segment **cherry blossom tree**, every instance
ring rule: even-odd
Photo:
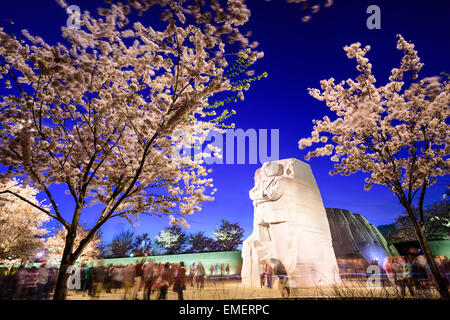
[[[172,254],[181,253],[184,251],[186,244],[188,240],[188,236],[183,232],[182,228],[178,225],[172,225],[172,226],[164,229],[160,231],[159,235],[155,239],[155,243],[163,248],[164,248],[166,254]]]
[[[37,200],[36,197],[38,189],[22,185],[20,180],[15,179],[11,179],[4,184],[0,184],[0,263],[10,266],[16,263],[23,263],[30,262],[38,251],[44,247],[44,245],[42,237],[46,235],[48,231],[43,225],[51,218],[39,209],[47,210],[48,206]],[[17,198],[18,197],[24,200],[23,201]]]
[[[228,55],[255,61],[263,55],[256,50],[258,43],[249,41],[248,36],[240,31],[251,15],[243,0],[230,0],[225,7],[215,0],[206,4],[202,1],[130,1],[131,5],[140,11],[159,5],[162,11],[162,23],[158,24],[160,31],[136,21],[131,27],[127,17],[130,7],[119,3],[98,10],[98,17],[86,12],[82,13],[79,30],[62,27],[64,41],[53,45],[26,30],[22,31],[24,39],[19,39],[0,28],[0,79],[8,92],[0,98],[0,163],[9,169],[0,178],[4,180],[15,176],[24,178],[46,196],[52,207],[39,209],[64,227],[65,242],[55,292],[54,299],[64,299],[66,294],[67,270],[82,254],[102,226],[113,217],[121,217],[132,221],[142,213],[177,216],[178,222],[184,223],[183,217],[200,209],[200,202],[213,199],[207,190],[212,182],[202,160],[174,161],[173,156],[183,142],[173,131],[180,129],[192,136],[206,136],[210,130],[217,129],[220,122],[229,112],[216,113],[219,105],[209,106],[208,99],[217,93],[230,91],[243,92],[248,85],[235,85],[224,75]],[[95,204],[100,204],[96,223],[79,239],[80,223],[86,208]],[[54,185],[64,185],[75,205],[73,212],[68,214],[56,200],[53,189]],[[12,195],[23,201],[19,193],[11,191]],[[60,0],[61,7],[66,8],[67,4]]]
[[[327,8],[333,5],[334,0],[286,0],[287,3],[293,3],[298,4],[301,6],[302,12],[301,11],[302,17],[302,22],[307,22],[311,20],[313,15],[318,13],[322,7]],[[270,0],[265,0],[268,1],[272,1]]]
[[[54,236],[47,238],[45,242],[45,247],[47,251],[46,259],[51,263],[56,265],[60,264],[62,259],[66,241],[67,235],[67,229],[63,227],[56,232]],[[89,262],[93,261],[98,258],[100,252],[99,245],[100,239],[97,234],[94,237],[84,249],[75,262]],[[80,242],[88,236],[89,230],[82,225],[78,225],[77,234],[74,245],[79,246]]]
[[[332,121],[327,115],[321,120],[313,120],[314,128],[310,137],[298,141],[301,150],[315,143],[324,143],[325,145],[308,152],[306,159],[319,156],[330,156],[332,161],[337,162],[330,174],[349,175],[359,171],[368,173],[364,189],[369,190],[373,184],[384,185],[391,189],[407,213],[442,298],[449,298],[445,282],[434,261],[425,234],[424,202],[427,189],[435,183],[438,177],[449,173],[450,129],[446,122],[450,114],[450,84],[437,77],[429,77],[418,81],[418,74],[423,66],[412,43],[406,41],[402,36],[398,35],[397,48],[404,53],[399,68],[393,68],[387,84],[379,86],[375,85],[376,80],[372,73],[372,65],[366,56],[371,46],[361,47],[360,42],[344,48],[349,58],[356,60],[359,74],[355,80],[350,79],[336,83],[334,78],[321,81],[321,90],[309,88],[309,93],[315,98],[325,103],[336,116]],[[418,211],[417,216],[414,209],[415,205]]]

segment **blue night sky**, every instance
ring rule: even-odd
[[[356,75],[355,62],[346,57],[343,47],[357,41],[372,47],[368,55],[379,85],[387,81],[391,69],[399,65],[401,54],[396,48],[396,34],[401,33],[405,39],[414,42],[424,65],[420,77],[433,76],[443,72],[450,72],[450,54],[449,25],[450,1],[436,0],[423,1],[401,0],[380,1],[352,0],[335,0],[333,6],[321,9],[308,23],[301,22],[301,7],[296,4],[289,4],[284,0],[247,0],[252,15],[246,27],[253,32],[253,39],[258,41],[266,56],[257,62],[255,69],[257,73],[268,72],[268,78],[257,81],[247,93],[244,101],[232,106],[238,113],[233,119],[238,129],[280,129],[280,158],[296,158],[303,161],[307,151],[298,149],[298,139],[309,136],[312,129],[312,120],[322,118],[329,110],[325,105],[308,95],[307,88],[318,88],[320,80],[333,77],[339,81]],[[346,177],[328,175],[333,163],[327,158],[314,158],[309,161],[321,192],[325,207],[343,208],[363,215],[374,225],[391,223],[403,211],[397,200],[385,186],[375,186],[368,192],[364,191],[363,184],[365,175],[361,174]],[[252,232],[253,207],[247,193],[253,186],[253,172],[262,165],[212,165],[214,171],[211,175],[218,190],[215,201],[204,203],[202,211],[186,218],[191,226],[188,232],[204,231],[210,236],[223,218],[238,223],[246,229],[245,238]],[[54,0],[34,1],[2,1],[0,8],[0,25],[17,34],[24,28],[53,44],[60,39],[60,27],[66,25],[67,15]],[[141,215],[139,227],[133,228],[124,220],[118,219],[110,221],[101,229],[107,242],[120,230],[131,229],[138,233],[149,232],[153,238],[162,229],[168,226],[168,219]],[[381,30],[369,30],[366,26],[366,8],[374,3],[381,8]],[[426,203],[437,201],[444,192],[449,181],[448,177],[444,177],[427,192]],[[60,188],[52,188],[57,194],[57,201],[69,215],[73,207],[71,200]],[[78,0],[66,0],[68,4],[76,4],[83,10],[93,11],[97,4],[104,6],[101,0],[82,1]],[[82,221],[90,224],[97,208],[93,207],[86,211]],[[145,24],[152,24],[152,18],[140,20]],[[8,23],[9,18],[14,20],[14,26]]]

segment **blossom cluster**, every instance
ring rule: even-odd
[[[60,228],[53,236],[46,239],[45,241],[45,245],[47,252],[46,259],[50,264],[58,265],[61,261],[67,235],[67,230],[64,228]],[[89,262],[93,261],[97,259],[100,252],[99,246],[100,238],[96,235],[93,240],[89,243],[78,258],[78,261],[85,262]],[[84,239],[87,235],[89,230],[86,229],[80,225],[77,229],[77,234],[75,240],[75,245],[78,247],[82,239]]]
[[[0,185],[0,263],[29,262],[40,248],[41,250],[44,245],[42,239],[48,232],[45,227],[45,223],[51,218],[43,212],[32,205],[33,204],[39,208],[49,209],[42,201],[38,201],[36,197],[38,190],[29,186],[23,185],[21,181],[17,179],[12,179]],[[14,192],[30,202],[29,203],[19,200],[9,192]]]
[[[21,176],[31,182],[50,199],[53,216],[69,230],[72,224],[64,219],[50,189],[50,185],[63,184],[76,203],[74,218],[77,222],[84,207],[98,203],[104,205],[96,225],[102,225],[107,219],[118,216],[131,220],[141,213],[188,215],[200,209],[200,202],[214,199],[206,193],[212,182],[202,161],[196,160],[180,163],[171,158],[182,141],[173,134],[179,128],[191,136],[206,135],[210,130],[219,129],[219,121],[202,120],[209,98],[217,93],[232,90],[230,81],[224,74],[228,53],[253,62],[262,57],[262,52],[256,50],[257,43],[249,41],[248,34],[241,32],[242,25],[248,21],[250,13],[243,0],[230,0],[224,8],[217,0],[205,5],[202,1],[143,1],[135,0],[126,5],[119,2],[98,10],[98,18],[86,11],[80,16],[80,30],[62,27],[64,41],[53,45],[26,30],[22,32],[25,39],[18,39],[0,28],[0,77],[8,93],[0,98],[0,163],[11,169],[0,178],[7,179],[13,176]],[[141,13],[154,6],[161,6],[164,27],[157,30],[140,22],[130,23],[127,16],[132,9]],[[68,5],[61,0],[60,4],[64,9]]]
[[[309,89],[310,95],[326,104],[336,115],[334,121],[327,116],[320,120],[315,120],[311,137],[299,140],[299,148],[303,149],[315,143],[326,144],[308,152],[306,159],[318,156],[330,156],[332,161],[336,162],[332,174],[348,175],[361,170],[368,173],[365,188],[370,189],[373,184],[387,185],[396,194],[402,196],[404,201],[410,203],[419,189],[423,190],[436,182],[436,178],[449,173],[450,130],[448,124],[450,112],[450,84],[437,77],[428,77],[418,81],[418,74],[423,66],[413,44],[398,35],[397,48],[404,53],[399,68],[393,68],[388,82],[384,85],[375,86],[376,80],[372,73],[372,66],[366,55],[370,49],[369,45],[363,48],[359,42],[345,47],[348,58],[356,60],[359,75],[354,79],[349,79],[336,83],[334,78],[320,81],[322,90]]]

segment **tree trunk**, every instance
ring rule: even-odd
[[[418,240],[431,272],[432,277],[435,283],[437,289],[442,299],[449,300],[450,296],[448,290],[448,285],[446,280],[442,275],[432,255],[431,250],[427,241],[424,229],[424,227],[419,224],[415,217],[411,208],[406,208],[409,215],[415,230],[416,236]]]
[[[67,293],[67,282],[69,275],[67,272],[68,268],[75,263],[76,259],[72,254],[73,247],[74,243],[74,237],[70,237],[70,231],[67,237],[59,270],[54,293],[53,300],[65,300]]]

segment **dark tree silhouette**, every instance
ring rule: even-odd
[[[445,197],[441,202],[433,203],[424,210],[424,226],[426,238],[430,240],[436,240],[447,239],[450,235],[450,202],[445,200]],[[396,220],[394,224],[394,230],[391,236],[392,241],[396,242],[409,241],[414,241],[416,238],[414,227],[409,216],[405,215],[401,215]],[[418,212],[417,208],[414,208],[414,212],[418,216]]]
[[[140,256],[145,255],[150,253],[152,249],[152,241],[150,237],[149,233],[144,233],[140,235],[136,235],[132,245],[133,247],[133,252],[136,256]]]
[[[203,232],[198,232],[189,236],[189,240],[190,246],[189,251],[193,252],[197,252],[214,251],[216,247],[216,243],[215,243],[214,239],[211,238],[206,236]]]
[[[238,223],[231,223],[223,219],[222,218],[222,223],[219,228],[215,230],[214,235],[214,239],[216,240],[217,250],[223,251],[236,250],[241,243],[242,242],[242,238],[244,234],[244,228],[240,227]]]
[[[114,237],[111,244],[111,248],[112,256],[115,257],[124,257],[129,255],[131,250],[133,249],[133,245],[134,233],[131,231],[123,231]]]

